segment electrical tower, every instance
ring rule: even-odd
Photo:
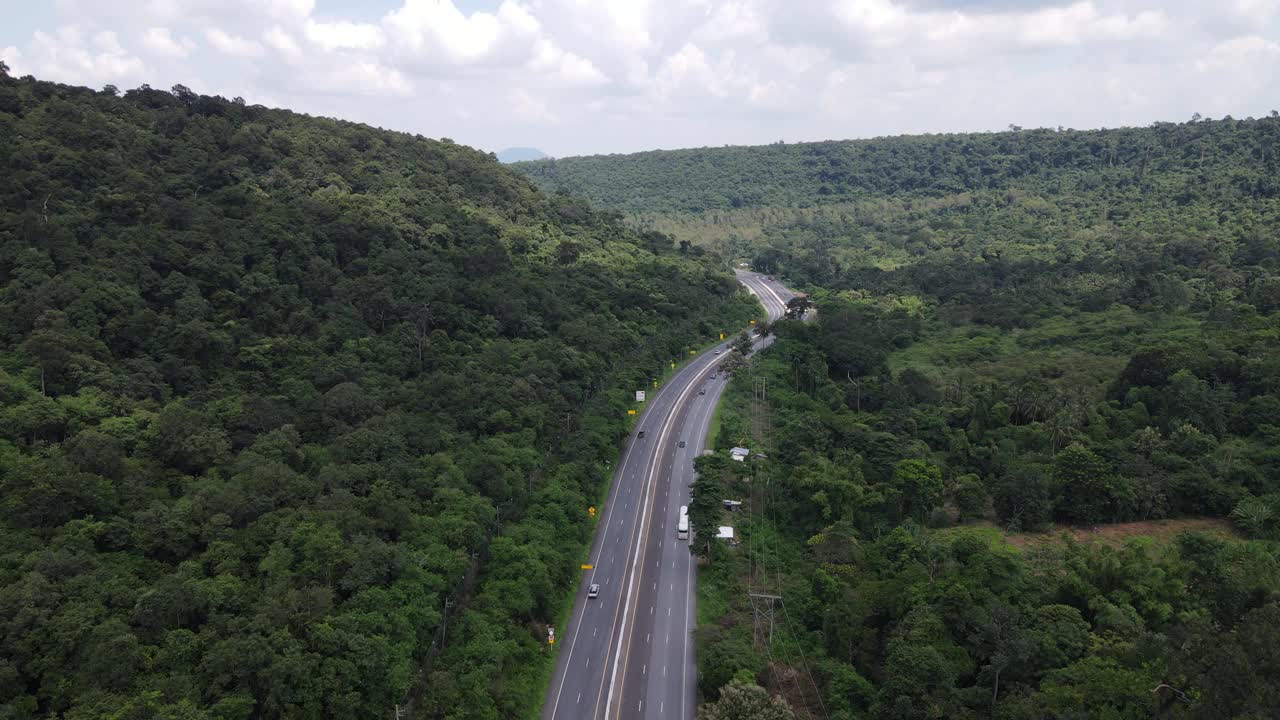
[[[753,610],[754,626],[753,638],[755,646],[759,647],[762,643],[771,647],[773,637],[775,604],[782,599],[780,595],[758,592],[749,592],[748,596]]]

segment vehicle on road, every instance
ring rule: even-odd
[[[717,355],[721,354],[721,349],[716,349],[714,352],[715,355]]]
[[[689,535],[689,523],[687,506],[681,506],[679,519],[677,525],[677,539],[688,539]]]
[[[594,583],[589,586],[588,593],[588,598],[592,599],[597,598],[599,594],[600,588],[599,584]]]
[[[705,388],[701,388],[699,392],[699,395],[704,395],[707,393],[706,392]]]
[[[686,447],[686,443],[684,440],[680,440],[678,444],[679,447],[682,448]]]
[[[645,436],[645,431],[642,430],[638,432],[638,438],[643,439]]]
[[[715,378],[716,380],[718,376],[716,373],[712,373],[714,374],[711,374],[710,378],[714,380]]]

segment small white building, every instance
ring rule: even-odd
[[[740,462],[744,462],[750,452],[748,448],[738,447],[734,447],[730,449],[731,459]]]
[[[734,529],[730,526],[719,526],[716,539],[725,540],[732,544],[734,539]]]

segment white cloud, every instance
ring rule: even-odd
[[[587,59],[560,49],[547,39],[537,41],[528,67],[538,74],[549,75],[558,80],[571,85],[597,85],[608,81],[606,76]]]
[[[338,48],[370,49],[380,47],[384,41],[382,31],[378,26],[366,23],[356,23],[343,21],[335,22],[318,22],[308,19],[305,24],[305,31],[307,39],[326,50],[332,50]]]
[[[1259,69],[1257,64],[1261,61],[1280,57],[1280,43],[1255,35],[1234,38],[1219,43],[1210,49],[1205,56],[1195,61],[1194,66],[1198,72],[1203,73],[1231,70],[1247,73],[1253,73]]]
[[[73,25],[59,27],[54,33],[34,32],[27,56],[23,58],[23,70],[44,79],[96,85],[101,83],[138,79],[146,68],[142,60],[126,51],[120,44],[114,31],[104,30],[88,33]]]
[[[290,34],[278,26],[274,26],[263,34],[263,41],[282,55],[286,62],[296,65],[303,57],[303,52],[300,46]]]
[[[954,10],[915,10],[891,0],[841,0],[835,6],[836,20],[852,35],[858,47],[907,50],[940,63],[951,63],[987,58],[998,53],[1071,47],[1094,42],[1124,40],[1142,37],[1160,37],[1168,24],[1162,9],[1146,10],[1132,15],[1121,12],[1104,13],[1089,0],[1031,10],[979,13]]]
[[[1237,17],[1253,25],[1254,29],[1261,29],[1280,12],[1280,0],[1235,0],[1228,4],[1229,11]]]
[[[370,61],[357,61],[344,63],[328,68],[327,72],[311,73],[307,75],[306,86],[314,91],[341,95],[346,94],[365,97],[385,97],[400,98],[408,96],[413,92],[413,84],[398,70]]]
[[[16,28],[4,55],[22,71],[65,82],[169,85],[180,82],[200,91],[267,99],[307,112],[340,116],[486,146],[541,144],[552,154],[872,135],[904,132],[1003,128],[1008,124],[1089,127],[1185,118],[1195,111],[1244,116],[1269,111],[1280,79],[1280,0],[972,0],[421,0],[389,0],[380,17],[306,0],[54,0],[58,26]]]
[[[671,96],[693,97],[706,96],[719,99],[728,95],[729,69],[723,65],[717,67],[701,48],[691,43],[686,43],[676,52],[666,57],[657,71],[652,86],[658,96],[665,99]]]
[[[558,117],[551,111],[543,98],[537,97],[522,87],[513,91],[510,95],[510,99],[512,110],[516,116],[527,122],[539,124],[551,124],[558,121]]]
[[[193,41],[185,37],[180,41],[174,39],[169,29],[164,27],[150,27],[142,33],[142,43],[152,54],[168,58],[186,58],[195,46]]]
[[[496,13],[478,12],[467,15],[460,11],[451,0],[406,0],[402,7],[384,18],[383,23],[387,36],[407,63],[422,66],[442,65],[456,67],[507,65],[517,64],[533,48],[539,33],[539,23],[524,7],[507,0],[500,5]]]
[[[241,58],[256,58],[261,56],[264,50],[260,43],[230,34],[219,28],[212,28],[205,31],[206,38],[214,48],[225,54]]]
[[[19,77],[27,73],[18,71],[21,65],[22,54],[20,50],[13,46],[0,47],[0,60],[3,60],[10,69],[11,75]]]

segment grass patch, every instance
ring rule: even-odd
[[[1202,532],[1228,540],[1243,540],[1244,538],[1228,520],[1221,518],[1171,518],[1158,520],[1108,524],[1086,527],[1054,526],[1047,531],[1035,533],[1012,533],[1003,535],[1006,542],[1020,549],[1029,549],[1048,545],[1065,543],[1069,539],[1085,544],[1097,544],[1119,546],[1130,538],[1141,537],[1151,538],[1157,546],[1169,545],[1182,532]],[[1004,534],[997,528],[990,528],[993,532]]]
[[[697,576],[697,626],[704,627],[718,623],[730,610],[730,594],[736,590],[736,583],[733,571],[733,558],[725,558],[716,563],[708,564],[699,560]]]
[[[724,396],[722,395],[720,399],[716,404],[709,422],[704,446],[714,451],[717,447],[716,443],[721,425],[721,412],[724,405]]]
[[[1201,321],[1196,317],[1138,312],[1126,306],[1117,305],[1100,312],[1081,312],[1042,320],[1027,328],[1002,329],[984,325],[938,326],[917,342],[892,354],[887,362],[894,373],[909,367],[944,382],[953,379],[1006,381],[1010,378],[1031,374],[1068,383],[1104,384],[1110,381],[1121,371],[1134,351],[1145,345],[1164,342],[1177,344],[1194,341],[1201,334]]]

